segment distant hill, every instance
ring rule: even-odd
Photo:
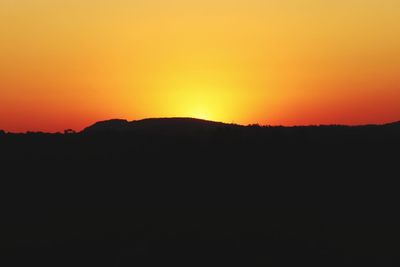
[[[120,119],[114,119],[97,122],[90,126],[84,129],[81,133],[85,134],[102,133],[127,133],[131,132],[147,134],[181,134],[194,133],[208,131],[212,131],[219,128],[230,129],[246,128],[246,126],[235,124],[231,124],[192,118],[178,118],[150,118],[141,120],[131,121]],[[396,122],[378,125],[377,124],[353,126],[339,125],[302,126],[288,127],[274,126],[262,127],[258,127],[258,125],[248,125],[251,127],[269,129],[273,128],[278,129],[285,129],[289,130],[294,129],[314,129],[316,128],[321,130],[326,129],[338,128],[351,130],[352,129],[382,129],[395,130],[400,129],[400,122]]]
[[[111,120],[109,120],[97,122],[94,124],[84,129],[82,132],[88,132],[86,133],[95,132],[106,132],[121,131],[127,128],[130,124],[127,120],[115,119]]]
[[[98,133],[121,132],[130,132],[153,133],[184,133],[193,132],[216,129],[216,128],[237,127],[244,127],[237,125],[191,118],[152,118],[150,119],[146,119],[134,121],[131,121],[116,119],[98,122],[84,129],[81,133]]]
[[[396,121],[398,122],[389,123],[384,125],[384,126],[389,127],[400,128],[400,121]]]

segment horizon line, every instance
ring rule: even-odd
[[[234,125],[244,127],[250,127],[254,126],[263,127],[289,128],[304,127],[327,127],[331,126],[348,127],[354,127],[377,126],[382,126],[400,123],[400,120],[395,121],[391,121],[384,123],[376,123],[354,124],[342,124],[338,123],[322,124],[307,124],[287,125],[279,124],[275,125],[269,124],[261,124],[257,123],[243,124],[232,122],[226,122],[193,117],[151,117],[133,120],[123,119],[119,118],[100,120],[96,121],[80,130],[76,130],[68,127],[61,131],[37,131],[33,130],[19,131],[15,132],[0,128],[0,132],[3,132],[7,134],[16,134],[37,133],[62,134],[68,131],[72,131],[78,133],[83,132],[86,128],[91,126],[97,123],[103,122],[114,121],[125,121],[129,123],[144,121],[149,120],[157,120],[180,119],[195,120],[209,122],[224,124],[229,125]]]

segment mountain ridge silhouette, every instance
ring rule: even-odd
[[[172,133],[187,132],[192,132],[204,130],[212,130],[220,128],[236,128],[255,127],[253,126],[261,127],[284,128],[291,128],[340,127],[365,128],[367,127],[400,128],[400,121],[396,121],[388,123],[380,124],[350,125],[341,124],[311,125],[303,125],[285,126],[275,125],[277,126],[265,125],[261,126],[257,124],[243,125],[195,118],[185,117],[167,117],[165,118],[149,118],[138,120],[129,121],[125,119],[112,119],[99,121],[83,129],[80,133],[101,133],[124,132],[130,132],[141,131],[149,133],[150,132],[168,132]]]
[[[188,117],[165,117],[163,118],[148,118],[130,121],[125,119],[110,119],[98,121],[86,127],[79,131],[71,130],[73,129],[64,130],[64,133],[69,132],[86,134],[103,133],[127,133],[132,132],[155,133],[160,132],[158,133],[169,132],[167,133],[193,132],[213,130],[222,128],[237,129],[242,129],[251,127],[266,128],[278,128],[282,129],[305,128],[327,128],[331,127],[350,128],[371,128],[394,129],[392,130],[400,129],[400,120],[381,124],[363,124],[357,125],[335,124],[321,124],[299,125],[284,126],[282,125],[266,125],[252,124],[246,125],[208,120]],[[14,133],[0,128],[0,135],[10,134],[14,134]],[[29,134],[36,133],[50,134],[50,132],[34,131],[28,131],[24,132]]]
[[[185,117],[175,117],[171,118],[150,118],[139,120],[130,121],[122,119],[114,119],[97,122],[90,126],[83,129],[82,133],[128,132],[137,131],[154,132],[152,131],[171,132],[188,132],[226,127],[245,127],[241,125],[231,124],[201,119]]]

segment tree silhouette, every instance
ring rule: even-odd
[[[67,135],[72,134],[76,134],[76,131],[72,129],[66,129],[65,131],[64,129],[64,134]]]

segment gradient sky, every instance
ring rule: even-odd
[[[113,118],[138,119],[149,117],[168,117],[175,116],[194,117],[245,124],[254,123],[279,125],[308,124],[352,124],[381,123],[400,120],[400,1],[395,0],[133,0],[0,0],[0,129],[11,131],[39,130],[46,131],[60,131],[66,128],[80,129],[96,121]]]

